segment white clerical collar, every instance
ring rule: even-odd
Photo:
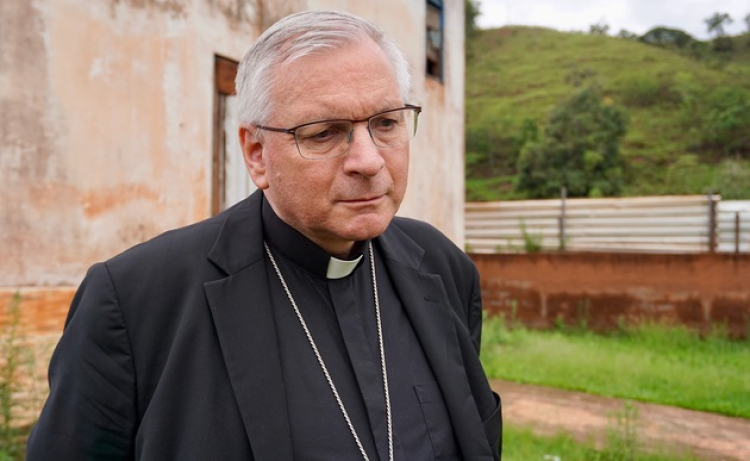
[[[328,263],[326,277],[328,279],[340,279],[346,277],[352,273],[363,257],[361,254],[359,257],[353,260],[343,260],[333,257],[331,257]]]

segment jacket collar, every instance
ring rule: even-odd
[[[233,274],[263,259],[262,237],[263,233],[261,218],[261,203],[263,199],[262,191],[257,191],[246,199],[223,212],[217,219],[224,217],[221,230],[207,258],[229,275]]]

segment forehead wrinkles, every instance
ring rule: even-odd
[[[321,55],[334,50],[338,50],[355,46],[364,42],[370,38],[360,31],[326,31],[325,33],[315,30],[310,30],[292,37],[290,40],[282,44],[280,51],[281,58],[278,64],[286,64],[291,63],[300,58],[311,55]]]
[[[321,52],[277,65],[273,70],[275,83],[271,95],[276,104],[274,121],[278,122],[280,116],[286,122],[297,124],[318,120],[336,118],[357,119],[370,116],[375,113],[397,107],[403,103],[396,78],[390,62],[375,43],[364,42],[338,51]],[[291,113],[293,119],[286,115]]]

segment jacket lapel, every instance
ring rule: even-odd
[[[263,253],[261,215],[261,193],[257,192],[229,210],[221,232],[208,256],[211,261],[227,273],[227,277],[203,284],[226,364],[255,460],[293,459],[286,399],[274,320]],[[461,325],[448,304],[448,298],[440,276],[421,271],[421,263],[425,250],[392,224],[377,241],[400,298],[443,394],[464,459],[488,459],[489,448],[469,385],[456,329]]]
[[[293,458],[286,399],[274,319],[268,287],[267,274],[262,251],[261,194],[256,193],[229,211],[223,227],[208,258],[226,272],[228,277],[204,284],[206,294],[226,365],[255,459],[259,461]]]
[[[440,275],[427,273],[421,270],[421,263],[425,250],[417,244],[395,226],[391,225],[386,233],[377,239],[383,251],[386,266],[394,282],[396,289],[443,395],[463,457],[467,460],[482,459],[492,459],[490,448],[485,435],[481,419],[472,395],[465,368],[457,331],[461,324],[448,303],[448,297]]]

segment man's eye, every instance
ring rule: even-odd
[[[388,118],[382,117],[384,118],[379,118],[372,120],[370,125],[372,129],[381,130],[385,131],[386,130],[393,129],[399,125],[399,120],[395,118]]]
[[[333,135],[334,137],[334,133],[332,130],[328,129],[310,135],[306,138],[312,141],[317,141],[319,142],[329,140]]]
[[[318,145],[336,143],[343,139],[347,133],[347,129],[344,125],[338,124],[322,124],[320,125],[311,125],[298,130],[297,135],[300,142],[310,145]]]

